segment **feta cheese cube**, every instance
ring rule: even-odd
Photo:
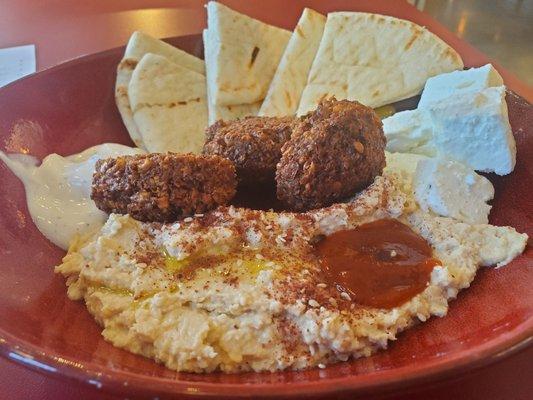
[[[509,121],[507,105],[505,99],[505,86],[487,88],[480,92],[473,92],[449,98],[445,101],[431,106],[428,110],[433,127],[433,136],[431,143],[436,148],[437,153],[464,163],[478,171],[493,172],[502,176],[513,171],[516,161],[516,146]]]
[[[457,96],[467,92],[479,92],[490,87],[503,86],[503,80],[497,70],[489,63],[481,67],[441,74],[427,80],[418,107],[420,109],[425,108],[433,104],[439,103],[452,96]]]
[[[415,199],[424,211],[431,211],[441,216],[453,218],[471,224],[487,224],[491,206],[485,203],[494,197],[494,188],[490,181],[462,163],[456,161],[437,158],[419,160],[413,179],[413,184]]]
[[[387,152],[405,152],[454,159],[468,165],[477,171],[494,172],[502,176],[513,171],[516,161],[516,146],[509,121],[504,86],[488,88],[478,92],[466,92],[461,95],[449,97],[442,101],[421,109],[401,112],[383,120],[383,127],[387,140]]]
[[[433,134],[433,129],[429,114],[427,112],[419,110],[411,110],[407,111],[399,112],[390,117],[383,119],[383,129],[387,139],[386,149],[390,152],[411,153],[422,154],[432,156],[436,152],[430,144]]]

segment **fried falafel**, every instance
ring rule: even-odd
[[[202,213],[221,205],[227,204],[235,194],[237,185],[235,168],[232,162],[219,156],[201,156],[190,154],[152,153],[104,159],[97,162],[93,179],[91,196],[98,208],[108,213],[130,214],[133,218],[143,221],[169,222],[198,213]]]
[[[219,155],[230,160],[235,164],[239,183],[243,185],[251,185],[259,183],[274,183],[276,166],[281,156],[281,147],[290,138],[296,119],[291,117],[248,117],[233,121],[218,121],[206,129],[207,140],[204,146],[203,154]]]
[[[371,184],[376,176],[382,173],[385,163],[385,148],[386,140],[383,132],[381,120],[372,109],[354,101],[331,99],[320,102],[316,110],[305,115],[294,130],[291,139],[283,145],[281,158],[277,166],[276,174],[277,194],[278,198],[294,210],[299,211],[323,207],[353,195]]]

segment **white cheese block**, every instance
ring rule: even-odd
[[[502,176],[513,171],[516,161],[516,145],[509,122],[504,86],[487,88],[479,92],[466,92],[456,96],[449,97],[441,102],[425,108],[401,112],[383,120],[383,127],[387,140],[387,150],[391,152],[406,152],[454,159],[468,165],[477,171],[494,172]]]
[[[386,148],[389,152],[412,153],[422,154],[430,156],[434,155],[435,150],[432,146],[431,142],[433,135],[433,129],[432,122],[428,113],[420,110],[410,110],[408,111],[398,112],[390,117],[383,119],[383,129],[387,139],[387,144]]]
[[[479,92],[490,87],[503,86],[503,79],[496,69],[491,64],[487,64],[481,67],[455,71],[438,75],[427,80],[418,105],[418,109],[426,108],[433,104],[437,104],[452,96],[458,96],[467,92]]]
[[[431,106],[428,110],[433,127],[433,134],[432,145],[436,148],[437,153],[467,164],[477,171],[492,172],[501,175],[509,174],[514,168],[516,161],[516,146],[509,121],[507,105],[505,99],[505,86],[487,88],[478,93],[472,92],[452,97],[441,103]]]
[[[441,216],[453,218],[471,224],[487,224],[491,206],[485,203],[494,197],[494,188],[489,180],[479,175],[469,167],[456,161],[436,158],[419,160],[413,179],[413,184],[415,199],[424,211],[431,211]]]

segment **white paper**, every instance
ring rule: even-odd
[[[35,45],[27,45],[9,48],[0,49],[0,87],[1,87],[24,76],[36,72]]]

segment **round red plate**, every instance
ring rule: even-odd
[[[229,396],[287,396],[346,392],[362,394],[368,391],[387,390],[444,377],[491,362],[527,345],[533,333],[533,253],[531,249],[502,269],[482,269],[470,289],[461,292],[458,299],[452,302],[447,318],[435,318],[404,333],[388,349],[369,358],[336,364],[325,369],[296,372],[226,375],[219,373],[200,375],[173,372],[149,360],[115,348],[102,339],[99,328],[81,303],[68,300],[63,278],[53,273],[53,266],[59,263],[64,253],[45,239],[34,226],[28,213],[22,184],[4,165],[0,164],[0,343],[0,352],[10,359],[51,374],[79,379],[107,390],[135,393]],[[115,106],[113,92],[116,68],[124,49],[115,49],[109,51],[77,59],[23,79],[0,90],[0,148],[8,152],[25,152],[41,158],[52,152],[68,155],[103,142],[131,143]],[[508,93],[509,113],[518,148],[517,168],[509,177],[490,177],[497,189],[491,219],[492,224],[514,226],[520,231],[533,235],[531,188],[533,165],[533,108],[525,100]],[[194,54],[201,55],[202,44],[199,35],[172,39],[172,43]]]

